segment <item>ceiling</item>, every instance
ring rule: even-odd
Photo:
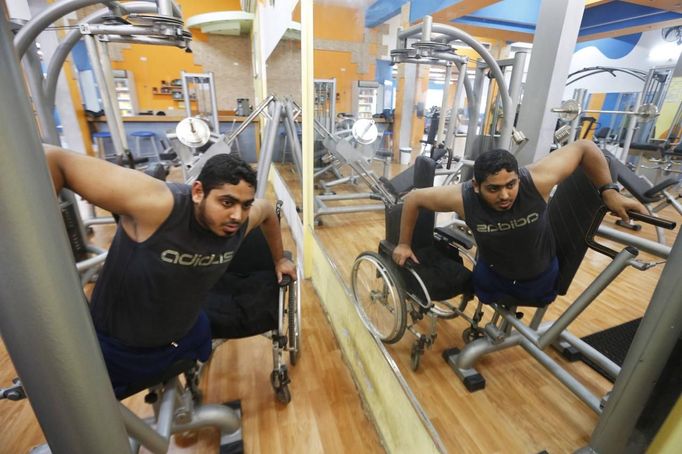
[[[411,23],[419,22],[424,15],[433,15],[434,22],[451,23],[473,35],[510,41],[532,42],[541,0],[412,0],[409,7]],[[678,26],[682,27],[682,0],[585,0],[585,7],[580,28],[578,41],[588,41],[596,39],[620,37],[646,31]],[[407,4],[409,0],[376,0],[366,9],[365,22],[366,27],[374,27],[399,14],[403,5]]]

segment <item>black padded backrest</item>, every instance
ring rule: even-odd
[[[637,175],[624,164],[618,160],[615,156],[608,151],[604,150],[602,151],[609,162],[613,177],[629,192],[642,203],[646,204],[656,200],[645,196],[646,191],[650,189],[651,185],[646,182],[643,178]]]
[[[427,138],[426,143],[432,145],[435,143],[435,137],[437,133],[438,129],[440,115],[437,111],[432,117],[427,134]]]
[[[429,246],[433,243],[433,232],[435,225],[435,214],[430,211],[421,209],[418,216],[413,236],[412,245],[413,249]],[[415,161],[414,168],[414,178],[413,183],[415,188],[433,187],[436,165],[435,161],[428,157],[424,156],[418,156]],[[402,203],[390,206],[387,206],[385,223],[386,233],[386,240],[392,245],[397,245],[399,240],[400,232],[400,221],[402,209]]]
[[[603,127],[596,131],[595,135],[594,133],[594,138],[599,139],[603,139],[607,138],[610,132],[610,128],[608,127]]]
[[[564,296],[583,259],[588,247],[586,239],[590,237],[600,224],[606,211],[597,190],[580,167],[572,175],[558,186],[549,204],[549,217],[555,240],[560,272],[557,284],[557,293]]]

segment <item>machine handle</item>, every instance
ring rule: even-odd
[[[644,222],[659,227],[671,230],[676,227],[676,222],[665,219],[655,216],[644,214],[638,212],[632,211],[628,211],[627,213],[632,219]]]
[[[283,275],[282,280],[278,283],[279,287],[283,287],[282,288],[289,286],[293,281],[290,275]]]

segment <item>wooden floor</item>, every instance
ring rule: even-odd
[[[450,453],[537,453],[545,450],[550,453],[568,453],[586,445],[597,422],[597,415],[565,387],[520,347],[490,354],[479,361],[477,368],[487,380],[486,390],[470,394],[441,357],[442,350],[465,345],[460,335],[467,324],[461,319],[438,321],[438,339],[422,358],[420,368],[415,372],[410,369],[410,348],[415,338],[409,332],[396,344],[387,347],[436,429]],[[599,298],[569,327],[569,331],[580,337],[641,317],[649,302],[662,268],[658,266],[645,272],[629,268],[615,280]],[[384,219],[382,211],[324,216],[323,225],[315,229],[328,253],[348,282],[353,261],[360,252],[367,250],[376,251],[379,240],[384,237]],[[589,251],[566,297],[561,297],[551,306],[545,319],[554,320],[610,261],[605,256]],[[611,383],[582,363],[567,363],[551,350],[549,354],[561,363],[593,392],[602,395],[612,387]],[[659,214],[680,222],[682,218],[671,208]],[[645,227],[640,235],[654,240],[653,230]],[[677,232],[667,232],[668,244],[672,244]],[[358,189],[347,186],[338,188],[338,193]],[[612,226],[614,218],[607,216],[606,224]],[[659,260],[641,253],[644,260]],[[525,321],[532,316],[532,311],[526,311]]]
[[[217,349],[202,382],[205,403],[221,403],[239,399],[243,410],[242,427],[246,453],[348,453],[383,452],[379,439],[364,411],[356,389],[310,282],[302,282],[302,352],[296,367],[290,367],[292,401],[287,405],[276,402],[269,378],[272,367],[272,348],[269,340],[261,336],[227,342]],[[15,402],[0,399],[0,454],[20,454],[45,441],[32,409],[27,400]],[[199,440],[192,446],[181,448],[173,444],[170,453],[193,453],[200,454],[217,452],[218,436],[215,430],[207,430],[199,434]],[[16,374],[4,346],[0,341],[0,387],[8,387]],[[151,408],[144,404],[142,393],[125,400],[125,404],[142,417],[151,415]],[[106,244],[111,238],[111,227],[95,227],[97,231],[95,243]],[[285,235],[285,247],[293,250],[290,236]]]

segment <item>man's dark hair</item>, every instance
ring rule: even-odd
[[[474,177],[479,184],[483,182],[489,175],[493,175],[503,169],[509,172],[516,172],[518,175],[518,163],[515,157],[509,152],[503,149],[494,149],[483,153],[475,160],[474,167]]]
[[[196,180],[201,182],[205,196],[213,189],[220,187],[225,184],[237,185],[242,180],[256,188],[257,184],[257,177],[256,173],[245,161],[233,154],[219,154],[208,159]]]

